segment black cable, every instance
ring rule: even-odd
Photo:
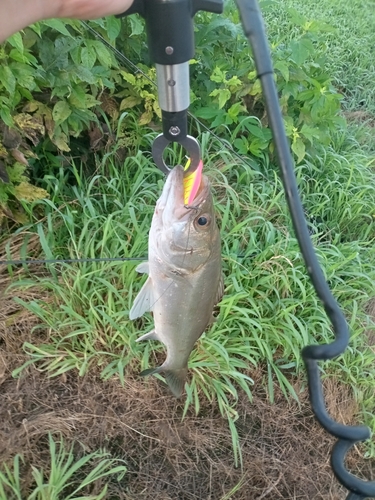
[[[345,458],[347,453],[356,442],[367,440],[370,436],[370,431],[367,427],[359,426],[347,426],[334,421],[326,411],[321,380],[317,360],[327,360],[336,357],[346,349],[349,339],[349,332],[347,323],[344,316],[332,294],[326,282],[312,245],[301,201],[299,196],[290,148],[285,130],[276,87],[273,77],[273,68],[262,16],[256,0],[236,0],[245,34],[252,48],[258,76],[260,79],[265,100],[267,113],[275,144],[285,192],[296,236],[311,280],[318,296],[322,302],[326,313],[332,323],[335,336],[335,340],[331,344],[306,346],[302,351],[302,356],[304,360],[307,372],[311,405],[316,418],[326,431],[339,439],[332,450],[331,461],[332,468],[337,478],[350,492],[347,500],[375,497],[375,481],[366,482],[350,474],[345,467]]]

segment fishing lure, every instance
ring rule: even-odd
[[[184,176],[183,180],[184,190],[184,205],[188,206],[192,205],[195,198],[198,192],[201,183],[203,166],[203,162],[201,159],[196,170],[191,172],[189,170],[190,164],[191,162],[189,158],[184,169]]]

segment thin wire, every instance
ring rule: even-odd
[[[33,265],[62,263],[66,263],[101,262],[112,262],[135,261],[140,261],[147,260],[147,257],[132,258],[128,257],[122,258],[88,258],[66,259],[46,259],[24,260],[0,260],[0,265]]]
[[[130,68],[134,70],[134,74],[139,73],[153,85],[157,88],[157,83],[153,80],[143,71],[120,51],[115,47],[110,44],[102,35],[93,28],[85,21],[81,21],[82,25],[89,31],[98,39],[108,47],[116,56],[119,59],[126,63]],[[246,159],[248,158],[242,156],[232,148],[232,146],[222,139],[214,132],[193,114],[188,110],[188,116],[194,120],[201,127],[206,131],[213,137],[222,145],[225,150],[229,151],[237,158],[247,165],[253,168],[253,165]]]
[[[0,265],[10,266],[15,265],[34,265],[48,264],[71,263],[83,263],[106,262],[115,262],[138,261],[148,261],[147,255],[142,257],[137,257],[129,258],[131,257],[117,258],[87,258],[65,259],[30,259],[8,260],[0,260]],[[260,252],[255,252],[247,256],[243,255],[237,255],[237,259],[247,259],[256,257]]]

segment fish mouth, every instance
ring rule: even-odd
[[[166,226],[174,222],[185,218],[189,216],[192,210],[197,210],[206,199],[209,194],[209,182],[206,176],[202,175],[200,186],[192,204],[187,207],[184,203],[184,188],[183,184],[184,172],[183,166],[179,165],[174,167],[168,175],[162,194],[158,202],[158,210],[162,211],[163,225]]]

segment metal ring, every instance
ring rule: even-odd
[[[190,173],[195,171],[198,167],[201,160],[201,153],[199,144],[197,140],[191,136],[186,136],[182,139],[174,141],[181,145],[182,147],[186,149],[190,159],[190,163],[189,167],[186,172]],[[167,166],[164,160],[163,155],[165,150],[171,141],[165,138],[164,134],[160,134],[154,141],[152,147],[152,155],[156,165],[163,173],[167,174],[171,171],[172,167]]]

